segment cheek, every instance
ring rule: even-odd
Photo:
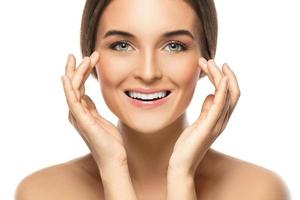
[[[194,93],[194,91],[196,87],[200,72],[200,68],[198,65],[198,59],[195,55],[194,57],[192,57],[170,61],[169,65],[166,65],[168,70],[168,73],[169,77],[178,88],[178,97],[179,97],[177,101],[174,105],[173,109],[175,109],[181,114],[184,112],[190,103]]]
[[[116,87],[120,82],[122,80],[127,76],[129,67],[128,64],[129,63],[128,59],[121,59],[108,53],[103,52],[100,57],[99,61],[96,68],[97,74],[100,79],[101,85],[104,87]]]
[[[114,99],[114,96],[117,95],[115,88],[120,84],[120,80],[123,80],[124,74],[125,73],[121,70],[126,68],[122,65],[125,65],[124,61],[121,60],[113,57],[109,54],[104,51],[100,56],[99,61],[97,64],[96,69],[100,86],[103,98],[106,103],[109,107],[110,109],[114,110],[115,106],[116,107]]]
[[[198,58],[195,56],[186,58],[178,59],[180,58],[171,61],[167,61],[170,63],[165,63],[166,69],[166,74],[168,74],[169,78],[173,80],[176,85],[177,83],[179,87],[188,87],[192,86],[196,84],[200,73],[200,68],[198,65]]]
[[[117,57],[103,51],[101,55],[100,56],[98,64],[97,62],[96,70],[103,98],[106,104],[110,110],[118,116],[122,116],[121,115],[119,107],[123,105],[120,105],[121,102],[115,100],[121,97],[119,96],[121,91],[117,91],[116,89],[121,89],[117,87],[119,87],[123,80],[125,80],[126,76],[128,76],[128,60],[124,59],[120,59],[120,57]]]

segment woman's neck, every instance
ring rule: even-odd
[[[131,129],[120,121],[118,121],[118,128],[122,136],[127,154],[128,164],[130,174],[133,181],[139,182],[143,180],[153,181],[161,179],[166,176],[169,160],[173,150],[173,148],[178,138],[183,131],[188,125],[188,124],[185,112],[182,116],[177,119],[171,124],[159,132],[154,133],[150,134],[139,133]]]
[[[179,136],[188,125],[187,119],[185,113],[184,114],[163,130],[153,134],[145,134],[134,131],[119,121],[118,124],[118,128],[122,136],[127,154],[129,172],[132,180],[135,185],[141,185],[138,183],[146,183],[165,181],[168,167],[168,163],[173,150],[173,148]],[[199,165],[195,176],[205,177],[212,172],[217,160],[217,152],[210,148]],[[91,154],[91,153],[84,157],[83,162],[83,167],[96,179],[100,178],[99,170]]]

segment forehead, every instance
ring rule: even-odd
[[[100,19],[100,23],[98,28],[101,36],[103,37],[104,33],[108,30],[113,29],[119,29],[126,30],[130,32],[137,33],[137,35],[149,36],[150,37],[154,35],[161,34],[165,32],[170,30],[181,29],[185,29],[190,31],[193,33],[198,33],[200,23],[196,13],[190,5],[186,1],[182,0],[112,0],[109,4],[105,9]],[[198,34],[194,34],[196,36]]]

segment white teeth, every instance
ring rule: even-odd
[[[159,93],[146,94],[140,93],[129,91],[128,93],[130,97],[134,98],[138,98],[147,100],[151,99],[149,100],[156,98],[161,98],[166,96],[167,92],[168,91],[158,92]]]

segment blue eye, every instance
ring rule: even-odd
[[[173,41],[169,43],[167,44],[169,45],[166,45],[171,47],[171,50],[168,51],[174,52],[173,51],[177,52],[178,51],[184,51],[187,50],[187,46],[181,42],[177,41]],[[110,45],[110,48],[114,50],[121,51],[127,51],[126,49],[130,43],[128,41],[124,40],[122,41],[118,41]],[[179,47],[179,50],[178,49],[176,50],[176,47],[178,47]],[[175,50],[174,49],[175,47]]]
[[[173,41],[171,42],[166,46],[169,46],[174,49],[175,48],[175,50],[173,51],[184,51],[188,49],[187,48],[186,45],[181,42],[177,41]],[[177,46],[178,48],[179,47],[179,50],[178,49],[177,47],[177,49],[177,50],[176,49]],[[172,51],[174,50],[170,50]]]
[[[119,51],[118,49],[120,48],[115,49],[117,48],[115,47],[119,47],[124,48],[128,45],[129,45],[129,42],[125,41],[120,41],[113,43],[110,47],[111,49]],[[123,51],[122,48],[121,51]]]

